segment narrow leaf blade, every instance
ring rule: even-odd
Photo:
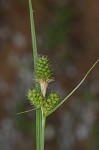
[[[92,66],[88,71],[81,81],[80,82],[72,91],[73,92],[69,92],[71,93],[65,97],[55,108],[51,111],[49,115],[51,114],[58,108],[71,96],[72,96],[72,95],[81,85],[87,77],[89,74],[93,69],[99,61],[99,58]]]

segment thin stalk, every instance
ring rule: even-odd
[[[44,146],[45,134],[45,130],[46,118],[42,116],[42,150],[44,150]]]
[[[32,4],[32,0],[29,0],[29,7],[30,17],[31,29],[32,43],[33,52],[34,64],[34,71],[35,73],[35,69],[37,58],[37,50],[36,39],[35,28],[33,14]],[[41,149],[42,141],[42,114],[41,109],[37,109],[36,112],[36,150],[43,150]],[[36,83],[35,82],[35,86],[37,90],[40,90],[40,88],[38,84]]]
[[[51,114],[59,107],[71,96],[72,96],[72,95],[81,85],[85,80],[89,74],[93,69],[99,61],[99,58],[92,66],[88,71],[80,82],[69,94],[69,95],[66,96],[55,108],[51,111],[49,115]]]
[[[34,69],[35,69],[37,58],[37,50],[36,39],[35,28],[33,14],[32,1],[33,0],[29,0],[29,4],[30,18],[31,28],[31,32],[32,44],[33,52],[34,58],[33,56],[34,62]]]

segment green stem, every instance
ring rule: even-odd
[[[34,68],[36,66],[37,56],[37,50],[36,39],[35,28],[33,14],[32,1],[33,0],[29,0],[29,6],[30,16],[31,30],[32,44],[33,51],[34,59]]]
[[[36,112],[36,150],[42,150],[42,116],[41,109],[37,109]]]
[[[45,134],[45,128],[46,118],[42,116],[42,150],[44,150],[44,146]]]
[[[34,71],[35,73],[35,69],[37,58],[37,50],[36,39],[35,28],[33,14],[32,4],[32,0],[29,0],[29,5],[30,17],[31,29],[32,43],[33,52],[34,60]],[[36,112],[36,150],[43,150],[41,149],[42,141],[42,114],[41,109],[37,109]],[[37,90],[40,90],[40,86],[36,83],[35,82],[35,86]]]

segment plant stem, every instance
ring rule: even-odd
[[[37,45],[36,45],[36,34],[35,34],[35,25],[34,25],[34,18],[33,18],[33,8],[32,8],[32,0],[29,0],[30,22],[31,23],[31,37],[32,37],[32,48],[33,48],[33,55],[34,55],[34,68],[36,64],[36,61],[37,61]],[[35,69],[35,68],[34,69]]]
[[[32,43],[33,52],[34,64],[34,71],[35,73],[35,69],[37,58],[37,50],[36,39],[35,28],[33,14],[32,4],[32,0],[29,0],[29,7],[30,17],[31,29]],[[42,147],[42,114],[41,109],[37,109],[36,112],[36,150],[43,150]],[[36,83],[35,84],[35,88],[38,90],[40,90],[40,86]]]
[[[44,146],[45,134],[45,128],[46,120],[46,116],[45,118],[42,114],[42,150],[44,150]]]

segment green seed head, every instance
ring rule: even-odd
[[[44,101],[43,108],[43,113],[45,117],[49,115],[51,111],[55,108],[55,105],[56,107],[60,100],[60,95],[57,93],[51,93],[47,99],[48,100]]]
[[[52,93],[52,91],[48,98],[48,102],[50,106],[54,107],[58,104],[60,99],[60,95],[57,93]]]
[[[35,77],[37,81],[43,80],[44,81],[48,81],[52,80],[53,72],[52,74],[52,69],[51,65],[47,56],[39,56],[37,60],[37,62],[35,72]]]
[[[39,56],[37,60],[36,66],[35,69],[35,80],[40,83],[41,91],[42,94],[45,98],[47,88],[49,83],[49,82],[53,81],[52,75],[53,77],[52,69],[51,65],[47,56]]]
[[[44,98],[41,93],[40,93],[35,89],[31,90],[33,91],[29,90],[28,93],[28,98],[31,104],[32,106],[33,104],[36,108],[40,108],[42,106],[44,99]]]

